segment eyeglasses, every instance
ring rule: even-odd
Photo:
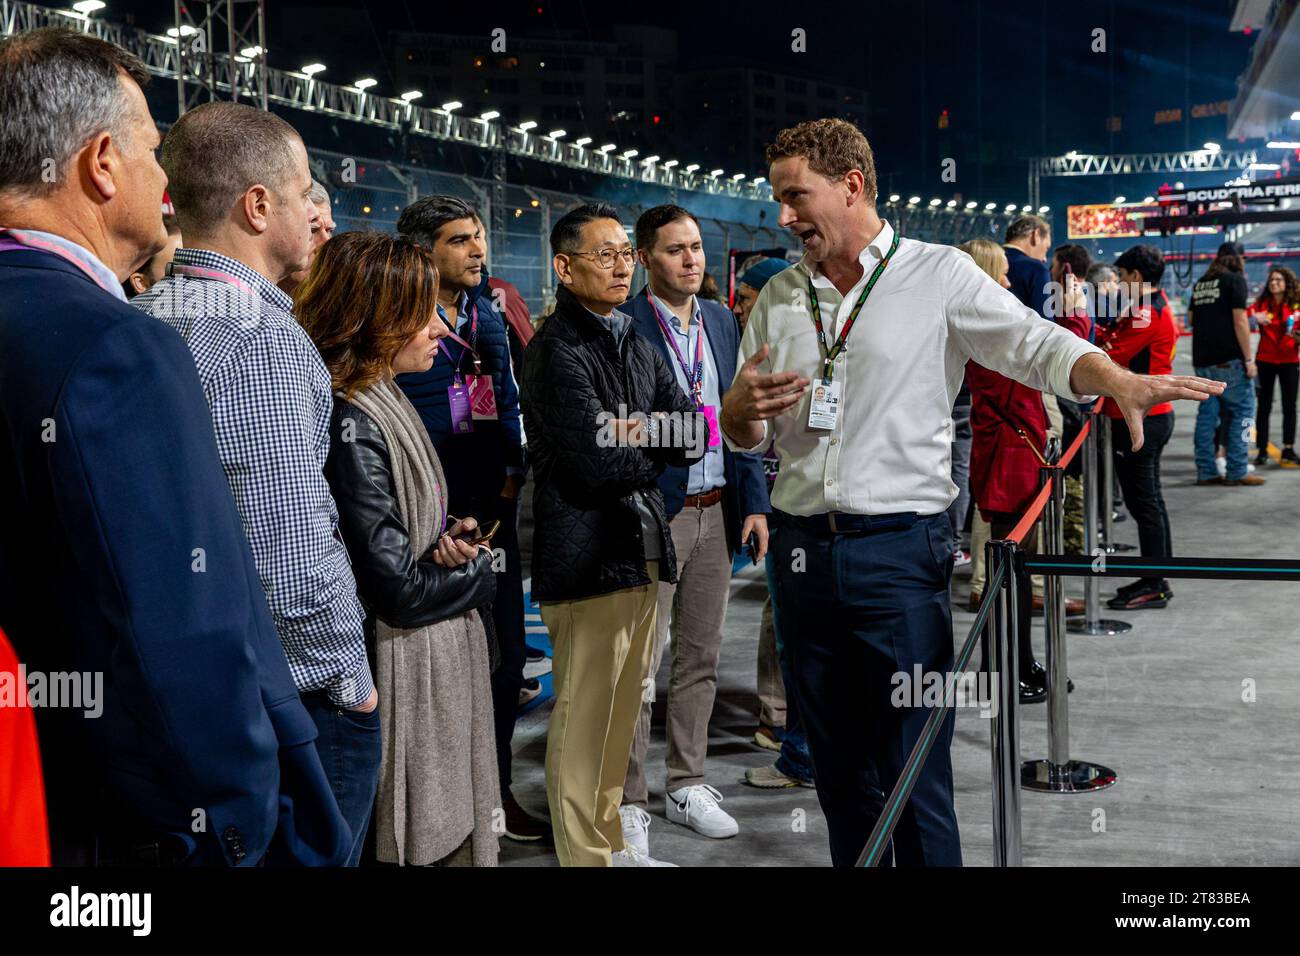
[[[621,257],[627,265],[635,265],[637,258],[637,251],[634,247],[621,250],[605,249],[594,252],[576,252],[570,254],[592,259],[603,269],[608,270],[613,268],[617,258]]]

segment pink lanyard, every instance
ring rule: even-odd
[[[56,255],[75,266],[105,291],[115,295],[115,290],[106,285],[91,268],[74,254],[55,244],[30,235],[21,239],[10,230],[0,230],[0,252],[32,249]]]
[[[237,276],[226,272],[208,267],[180,264],[173,262],[170,266],[170,274],[203,279],[207,279],[224,282],[234,286],[247,294],[260,298],[260,292],[254,287]]]
[[[448,333],[447,337],[460,344],[464,350],[455,365],[455,373],[457,378],[461,377],[461,363],[466,352],[472,355],[476,376],[481,374],[481,359],[472,343],[476,343],[478,315],[476,303],[470,307],[470,341],[467,341],[456,333],[453,326]],[[444,316],[442,317],[445,324],[451,326]],[[450,351],[447,352],[450,360]]]

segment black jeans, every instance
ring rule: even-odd
[[[1283,444],[1290,447],[1294,444],[1296,432],[1297,392],[1300,385],[1300,364],[1281,364],[1258,362],[1258,406],[1256,418],[1257,438],[1257,447],[1262,451],[1266,449],[1268,444],[1269,420],[1273,399],[1275,381],[1280,382],[1283,423]]]
[[[1144,420],[1144,442],[1141,449],[1134,453],[1128,428],[1122,420],[1112,420],[1114,467],[1129,511],[1138,527],[1141,556],[1149,558],[1167,557],[1172,555],[1170,524],[1161,488],[1160,471],[1160,457],[1173,431],[1174,412],[1156,415],[1148,415]],[[1163,582],[1162,576],[1142,578],[1144,584],[1156,585]]]
[[[496,746],[500,787],[504,798],[511,785],[512,739],[525,666],[525,624],[521,566],[517,529],[518,502],[493,494],[473,502],[467,510],[485,528],[495,520],[502,522],[491,543],[497,568],[504,557],[504,569],[496,571],[497,587],[492,612],[500,654],[500,664],[491,676]],[[499,483],[492,491],[499,490]]]

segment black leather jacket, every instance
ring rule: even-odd
[[[421,627],[489,604],[495,597],[496,583],[491,554],[483,551],[473,561],[454,569],[444,568],[426,557],[419,561],[411,552],[410,537],[403,523],[395,495],[389,451],[381,431],[372,418],[351,402],[335,397],[331,421],[331,445],[324,472],[339,511],[339,527],[353,567],[359,596],[367,612],[366,635],[373,642],[374,617],[396,628]]]

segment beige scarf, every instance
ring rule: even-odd
[[[375,813],[377,856],[383,862],[425,865],[444,859],[470,838],[474,866],[496,866],[498,845],[492,817],[501,807],[495,748],[487,640],[478,610],[409,631],[376,620],[377,669],[375,675],[382,718],[382,758]],[[423,556],[440,535],[446,515],[446,485],[441,465],[416,410],[393,381],[384,381],[357,394],[350,400],[376,422],[388,446],[395,493],[413,555]]]

